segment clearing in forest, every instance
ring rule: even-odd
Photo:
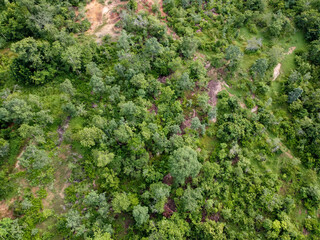
[[[121,2],[120,0],[116,0],[111,2],[107,0],[104,5],[100,4],[97,0],[92,0],[86,7],[86,17],[91,24],[90,30],[89,28],[88,33],[96,35],[98,43],[100,42],[103,36],[108,34],[112,36],[118,36],[118,31],[115,26],[120,19],[119,12],[116,10],[123,8],[126,4],[126,2]]]
[[[86,7],[86,17],[89,21],[91,23],[91,27],[88,31],[89,34],[94,34],[97,38],[97,42],[101,42],[102,38],[107,34],[113,37],[119,35],[120,29],[116,28],[116,24],[120,19],[120,13],[121,9],[125,9],[127,3],[120,0],[106,1],[103,5],[96,0],[92,0]],[[144,10],[148,11],[149,13],[153,13],[153,5],[157,6],[161,17],[165,17],[167,16],[163,9],[163,0],[158,1],[154,0],[139,0],[137,3],[137,12]],[[173,30],[168,29],[168,33],[172,34],[174,37],[178,37],[171,31]]]
[[[280,74],[281,67],[281,63],[278,63],[274,69],[273,74],[273,81],[275,81],[278,77]],[[293,53],[293,51],[297,48],[295,47],[290,47],[287,53],[283,54],[285,55],[289,55]]]

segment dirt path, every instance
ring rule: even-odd
[[[281,63],[278,63],[276,67],[274,68],[273,75],[273,80],[271,81],[275,81],[278,77],[280,74],[281,67]]]
[[[64,138],[64,134],[67,129],[68,128],[71,117],[67,117],[67,118],[64,122],[62,126],[59,126],[57,131],[59,136],[59,140],[58,144],[59,148],[61,144],[62,143]]]
[[[44,208],[52,208],[59,213],[65,211],[64,200],[65,195],[64,194],[65,189],[70,185],[69,181],[68,181],[71,174],[70,170],[67,166],[67,158],[72,155],[71,146],[69,145],[61,145],[63,142],[65,132],[69,126],[69,123],[71,118],[67,117],[63,124],[64,125],[59,126],[57,131],[59,136],[58,149],[58,153],[59,161],[56,165],[55,180],[51,188],[46,188],[47,193],[47,197],[43,200],[43,204]]]
[[[296,48],[294,45],[292,48],[291,46],[286,54],[285,52],[285,55],[289,55],[293,53],[293,52]]]
[[[280,141],[280,146],[282,151],[285,155],[291,159],[293,159],[294,158],[290,150],[281,142]]]

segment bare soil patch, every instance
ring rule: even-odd
[[[0,204],[0,219],[5,218],[5,217],[13,219],[14,218],[13,215],[13,211],[14,210],[10,209],[10,205],[13,203],[14,199],[11,199],[9,203],[8,203],[5,201],[1,201]]]
[[[251,109],[252,114],[253,113],[257,113],[258,109],[258,106],[255,106],[255,107]]]
[[[224,85],[223,87],[223,82],[212,80],[210,82],[209,80],[208,86],[209,104],[212,106],[216,106],[217,102],[217,94],[221,91],[225,89]]]
[[[64,121],[63,125],[59,126],[57,131],[59,136],[59,140],[58,145],[59,147],[63,141],[64,135],[65,132],[69,125],[69,124],[71,117],[66,117],[68,118]]]
[[[104,5],[100,4],[97,0],[92,0],[86,7],[86,16],[90,23],[91,23],[91,27],[88,31],[88,33],[97,35],[96,36],[99,43],[103,37],[108,34],[112,36],[118,36],[118,31],[115,27],[116,24],[120,19],[119,13],[115,10],[123,8],[126,4],[126,2],[122,2],[119,0],[115,0],[108,4],[109,1],[105,1]]]
[[[293,51],[297,48],[294,46],[292,47],[290,47],[287,53],[284,54],[289,55],[293,53]]]
[[[273,75],[273,81],[275,81],[278,77],[280,74],[281,67],[281,63],[278,63],[276,67],[274,68]]]

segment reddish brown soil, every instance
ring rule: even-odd
[[[173,184],[173,178],[170,173],[166,175],[163,179],[163,183],[164,183],[170,186]]]
[[[175,211],[176,213],[176,207],[175,203],[173,199],[169,198],[167,202],[164,207],[163,217],[164,215],[166,218],[170,218]]]

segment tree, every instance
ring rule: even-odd
[[[228,65],[228,66],[230,69],[231,70],[235,70],[237,68],[238,64],[240,61],[243,55],[243,54],[240,49],[240,48],[234,45],[230,45],[226,50],[225,56],[226,60],[230,61]]]
[[[195,130],[198,130],[202,125],[198,117],[194,117],[193,119],[192,117],[191,124],[191,128]]]
[[[320,33],[319,28],[320,30],[320,20],[319,22],[320,16],[320,12],[316,9],[311,9],[301,13],[301,15],[297,16],[296,20],[297,22],[298,27],[300,27],[306,31],[306,38],[310,41],[316,40],[319,39]]]
[[[131,101],[130,101],[123,103],[119,104],[120,109],[120,113],[122,117],[123,115],[126,119],[130,120],[134,120],[133,119],[138,112],[138,107]]]
[[[268,51],[267,56],[268,54],[268,60],[270,67],[273,67],[277,65],[280,61],[282,57],[283,53],[283,48],[282,48],[278,46],[274,46]]]
[[[58,53],[54,53],[52,47],[49,42],[40,40],[36,40],[30,37],[22,40],[18,42],[13,44],[11,48],[19,57],[15,58],[11,66],[12,71],[15,78],[25,84],[42,84],[52,79],[56,71],[57,62],[54,61],[54,55],[59,53],[60,49],[54,49]]]
[[[15,98],[13,98],[9,100],[4,102],[3,107],[4,108],[0,108],[0,121],[8,122],[11,121],[18,123],[27,122],[32,119],[33,115],[31,106],[27,104],[26,100]]]
[[[267,2],[264,0],[249,0],[244,3],[248,9],[255,11],[254,10],[262,12],[264,11],[267,5]]]
[[[199,206],[199,201],[203,200],[202,199],[202,189],[199,188],[193,189],[188,186],[189,187],[185,190],[183,195],[181,199],[184,210],[190,212],[194,212],[198,210]]]
[[[152,197],[157,201],[159,201],[165,198],[165,199],[169,196],[171,187],[167,185],[160,182],[158,183],[154,183],[150,185],[150,189],[151,197]]]
[[[131,137],[132,137],[133,133],[130,127],[126,124],[121,124],[118,129],[117,128],[114,132],[114,135],[117,141],[121,142],[122,143],[127,143]]]
[[[109,232],[106,232],[102,233],[101,230],[98,230],[94,232],[94,238],[91,238],[89,237],[85,239],[89,240],[112,240],[111,235]]]
[[[104,167],[113,160],[115,155],[112,153],[107,152],[109,151],[94,151],[94,154],[97,164],[98,167]]]
[[[8,197],[8,194],[12,192],[13,190],[13,185],[11,180],[3,170],[1,170],[0,173],[0,200],[2,200]],[[1,233],[1,227],[0,228],[0,237],[2,236]],[[0,227],[1,225],[1,223],[0,222]],[[1,220],[0,221],[1,222]]]
[[[269,27],[269,31],[272,36],[278,37],[287,33],[292,33],[294,29],[289,19],[286,17],[280,12],[277,12],[279,13],[273,15],[271,23]]]
[[[156,38],[153,37],[147,40],[145,45],[145,49],[144,49],[147,54],[151,56],[152,59],[157,56],[163,52],[163,47],[158,41]]]
[[[289,92],[288,97],[288,103],[290,103],[290,104],[297,100],[298,100],[298,99],[301,95],[303,92],[303,88],[302,90],[299,86],[297,89],[296,87],[293,91]]]
[[[182,91],[182,92],[188,90],[192,90],[194,86],[194,84],[192,80],[190,78],[188,73],[186,72],[184,72],[179,79],[178,78],[177,85],[178,89]]]
[[[4,140],[6,139],[0,138],[0,159],[4,157],[8,154],[9,150],[9,145],[8,141]]]
[[[180,48],[182,53],[184,57],[189,58],[193,56],[196,51],[198,47],[198,41],[192,37],[183,37]]]
[[[200,60],[196,60],[191,63],[190,70],[190,75],[192,78],[200,80],[204,78],[206,75],[207,70],[205,68],[203,64]]]
[[[81,145],[85,147],[89,147],[89,148],[95,145],[96,143],[104,134],[100,129],[94,126],[92,127],[86,127],[79,132],[78,134],[80,141]]]
[[[127,194],[125,193],[115,193],[114,197],[112,201],[112,207],[114,211],[114,213],[121,213],[123,211],[127,211],[129,208],[131,204],[131,203],[129,199]]]
[[[320,65],[320,40],[315,40],[317,41],[313,41],[309,51],[309,55],[312,62],[317,65]]]
[[[139,226],[147,222],[149,218],[148,211],[148,207],[143,206],[139,205],[138,205],[133,208],[133,216],[138,226]]]
[[[252,76],[258,79],[259,78],[263,78],[267,69],[268,69],[268,63],[267,59],[263,58],[259,58],[261,59],[257,59],[253,65],[252,65],[250,69]]]
[[[262,46],[262,38],[257,39],[256,37],[253,38],[248,40],[247,43],[246,51],[251,52],[255,52],[259,50]]]
[[[78,45],[74,44],[75,45],[70,46],[62,52],[61,56],[62,60],[66,66],[67,69],[71,69],[73,71],[77,72],[77,74],[80,74],[81,64],[82,64],[81,57],[82,52],[80,47]]]
[[[105,193],[98,194],[96,191],[91,191],[84,199],[84,204],[95,209],[98,207],[103,206],[106,204],[107,204],[107,199],[106,201]]]
[[[145,78],[144,74],[140,73],[136,75],[135,75],[130,79],[130,83],[135,87],[139,89],[146,89],[148,87],[148,83]]]
[[[68,79],[67,79],[62,83],[60,85],[60,90],[65,93],[71,96],[75,96],[74,95],[76,91],[76,90],[73,86],[70,80]]]
[[[126,51],[128,51],[130,48],[131,43],[132,45],[131,36],[132,35],[128,34],[124,29],[122,32],[121,30],[121,34],[117,42],[117,47]]]
[[[4,218],[0,220],[0,237],[1,239],[12,240],[22,240],[24,235],[23,227],[19,225],[18,219],[13,220],[9,218]]]
[[[103,95],[106,91],[106,88],[105,83],[104,83],[102,78],[95,75],[93,75],[90,81],[90,85],[92,88],[93,92],[99,95],[99,96]]]
[[[201,168],[201,164],[198,162],[197,157],[197,153],[191,148],[187,146],[186,146],[174,151],[172,155],[169,158],[169,170],[171,174],[174,178],[176,183],[179,184],[183,184],[185,180],[185,178],[190,176],[192,177],[196,177],[199,172]]]
[[[67,227],[72,229],[75,233],[76,231],[76,235],[79,236],[83,234],[85,229],[83,225],[82,226],[82,221],[83,217],[81,217],[78,211],[73,209],[70,209],[66,215],[66,225]]]
[[[31,172],[33,170],[40,170],[46,167],[50,164],[51,160],[45,150],[39,149],[34,145],[32,144],[28,146],[23,154],[19,159],[21,166],[25,168],[29,171]]]
[[[163,183],[159,182],[158,183],[154,183],[150,185],[150,194],[152,198],[156,201],[155,205],[152,207],[154,208],[153,211],[155,212],[162,213],[164,210],[164,206],[170,194],[170,191],[171,187]]]
[[[86,73],[91,76],[96,75],[98,77],[102,77],[102,71],[100,70],[95,62],[91,62],[87,64],[86,67]]]
[[[159,239],[157,240],[164,239],[168,239],[181,240],[186,239],[189,234],[191,229],[190,228],[187,222],[183,219],[181,219],[177,213],[174,213],[171,217],[170,219],[163,219],[160,221],[156,222],[156,227],[152,229],[152,233],[150,234],[149,239]]]
[[[18,130],[21,136],[21,137],[26,138],[34,138],[36,142],[40,143],[44,143],[45,141],[44,135],[43,128],[38,125],[30,126],[26,124],[22,124]]]

